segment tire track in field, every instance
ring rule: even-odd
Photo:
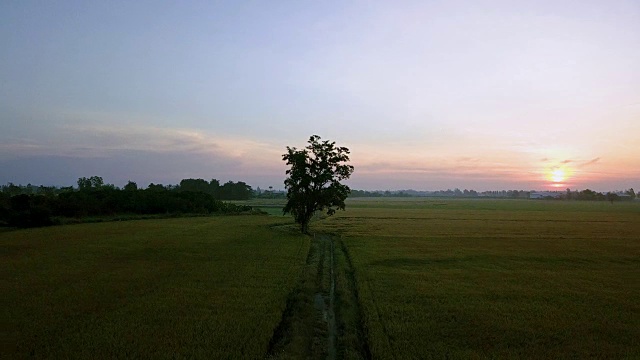
[[[335,359],[352,358],[354,354],[359,354],[359,358],[370,359],[371,357],[362,325],[363,321],[351,260],[342,241],[325,234],[318,234],[313,237],[305,266],[297,284],[287,298],[287,303],[280,322],[271,338],[266,358],[271,359]],[[357,334],[357,341],[346,342],[343,337],[344,333]],[[350,315],[343,318],[342,314]]]
[[[327,310],[328,316],[327,320],[328,330],[328,354],[327,359],[332,360],[336,359],[337,348],[336,344],[337,330],[336,322],[335,299],[335,285],[336,281],[335,266],[335,248],[333,239],[329,239],[330,245],[330,278],[329,301],[329,305]]]
[[[361,353],[364,359],[372,359],[371,349],[369,343],[369,338],[364,325],[364,310],[359,296],[357,280],[355,276],[355,269],[353,265],[351,257],[346,246],[342,240],[340,240],[342,251],[347,260],[347,265],[351,272],[352,282],[353,283],[352,288],[358,304],[358,312],[359,336],[363,345],[361,349]],[[372,303],[374,311],[374,317],[382,331],[384,345],[386,345],[387,350],[383,352],[391,358],[396,359],[395,354],[391,345],[391,338],[386,325],[382,318],[380,308],[375,298],[374,293],[369,280],[365,278],[364,283],[372,299],[371,303]]]
[[[363,308],[360,297],[356,275],[351,256],[344,242],[341,238],[333,239],[339,243],[339,253],[344,259],[344,266],[338,270],[343,271],[347,290],[347,294],[340,294],[339,303],[350,302],[354,308],[353,311],[354,318],[345,320],[346,316],[338,316],[342,319],[341,329],[344,333],[346,327],[350,327],[352,332],[356,332],[357,344],[351,344],[352,349],[354,346],[356,351],[360,356],[360,358],[367,360],[372,359],[368,338],[365,326]],[[338,306],[338,315],[342,309]],[[344,343],[342,347],[347,347]]]
[[[331,308],[331,283],[334,272],[332,266],[331,237],[319,235],[312,238],[305,265],[297,283],[292,290],[288,297],[286,306],[280,321],[271,338],[266,358],[271,359],[335,359],[335,335],[330,324],[335,322],[335,313]]]

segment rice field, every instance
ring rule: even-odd
[[[360,305],[362,310],[366,341],[373,359],[448,358],[640,358],[640,203],[595,203],[505,200],[355,199],[349,202],[347,211],[313,224],[312,230],[336,234],[344,245],[354,268]]]
[[[0,358],[261,358],[266,354],[273,331],[279,325],[288,294],[296,282],[308,252],[309,239],[297,234],[271,229],[284,221],[265,216],[223,216],[71,225],[0,233]]]
[[[69,225],[46,228],[0,232],[0,358],[319,358],[377,359],[610,358],[640,358],[640,203],[575,202],[510,200],[451,200],[418,198],[348,199],[347,211],[313,221],[311,230],[321,236],[309,237],[294,233],[291,219],[277,212],[279,203],[268,201],[258,204],[272,211],[275,216],[232,216],[142,220]],[[324,328],[327,310],[334,325]]]

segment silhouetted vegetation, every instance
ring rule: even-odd
[[[479,192],[474,190],[454,188],[456,189],[439,190],[435,191],[419,191],[411,189],[403,190],[386,191],[378,190],[374,191],[356,190],[351,191],[350,197],[431,197],[476,198],[480,197],[485,198],[529,198],[530,191],[518,190],[511,190],[489,191]]]
[[[624,191],[619,191],[602,193],[587,189],[580,191],[572,191],[568,188],[561,198],[567,200],[606,201],[614,202],[615,201],[630,201],[635,199],[636,195],[633,189],[631,189]]]
[[[21,227],[35,227],[52,225],[58,223],[60,218],[79,218],[109,216],[124,214],[150,215],[155,214],[194,214],[237,213],[250,211],[252,207],[225,202],[221,200],[246,200],[252,196],[252,188],[243,182],[228,182],[221,186],[215,178],[209,182],[202,179],[186,179],[181,181],[179,185],[150,184],[146,189],[139,189],[136,183],[130,182],[121,189],[111,184],[104,184],[103,179],[97,176],[78,178],[77,187],[49,187],[28,185],[22,186],[10,184],[0,187],[0,226]]]
[[[353,166],[345,164],[350,160],[348,155],[350,152],[348,148],[335,146],[335,142],[322,141],[318,135],[314,135],[309,138],[307,147],[300,150],[294,147],[287,147],[287,153],[283,155],[283,159],[290,168],[286,170],[287,178],[284,183],[287,190],[287,202],[283,210],[285,214],[289,213],[293,215],[295,220],[300,225],[302,233],[307,233],[309,221],[317,211],[324,211],[330,216],[334,214],[337,209],[345,209],[344,201],[350,193],[350,188],[340,182],[348,179],[354,170]]]
[[[432,197],[455,198],[490,198],[531,199],[554,200],[602,201],[630,201],[639,197],[632,188],[624,191],[602,192],[598,192],[588,189],[580,191],[573,191],[569,189],[565,191],[541,191],[509,190],[487,191],[480,192],[473,190],[461,189],[452,189],[433,191],[399,190],[392,191],[388,190],[384,191],[380,190],[373,191],[359,190],[351,190],[349,197],[355,198],[360,197]]]
[[[253,198],[268,199],[285,199],[286,197],[286,193],[285,191],[281,191],[275,190],[270,186],[268,190],[264,190],[259,187],[255,190],[253,194]]]

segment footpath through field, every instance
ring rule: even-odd
[[[371,359],[362,328],[362,315],[358,301],[358,296],[350,260],[340,239],[326,234],[317,234],[313,237],[305,268],[299,282],[290,295],[282,320],[271,341],[268,357],[275,359],[296,359],[300,358],[315,359]]]

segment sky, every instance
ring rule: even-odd
[[[254,187],[283,189],[286,167],[281,158],[287,146],[303,147],[313,133],[349,148],[355,171],[348,183],[352,188],[372,190],[505,189],[543,190],[590,189],[601,191],[640,188],[640,3],[636,1],[303,1],[0,1],[0,183],[71,186],[80,177],[98,175],[120,187],[128,182],[174,184],[185,178],[243,181]]]

